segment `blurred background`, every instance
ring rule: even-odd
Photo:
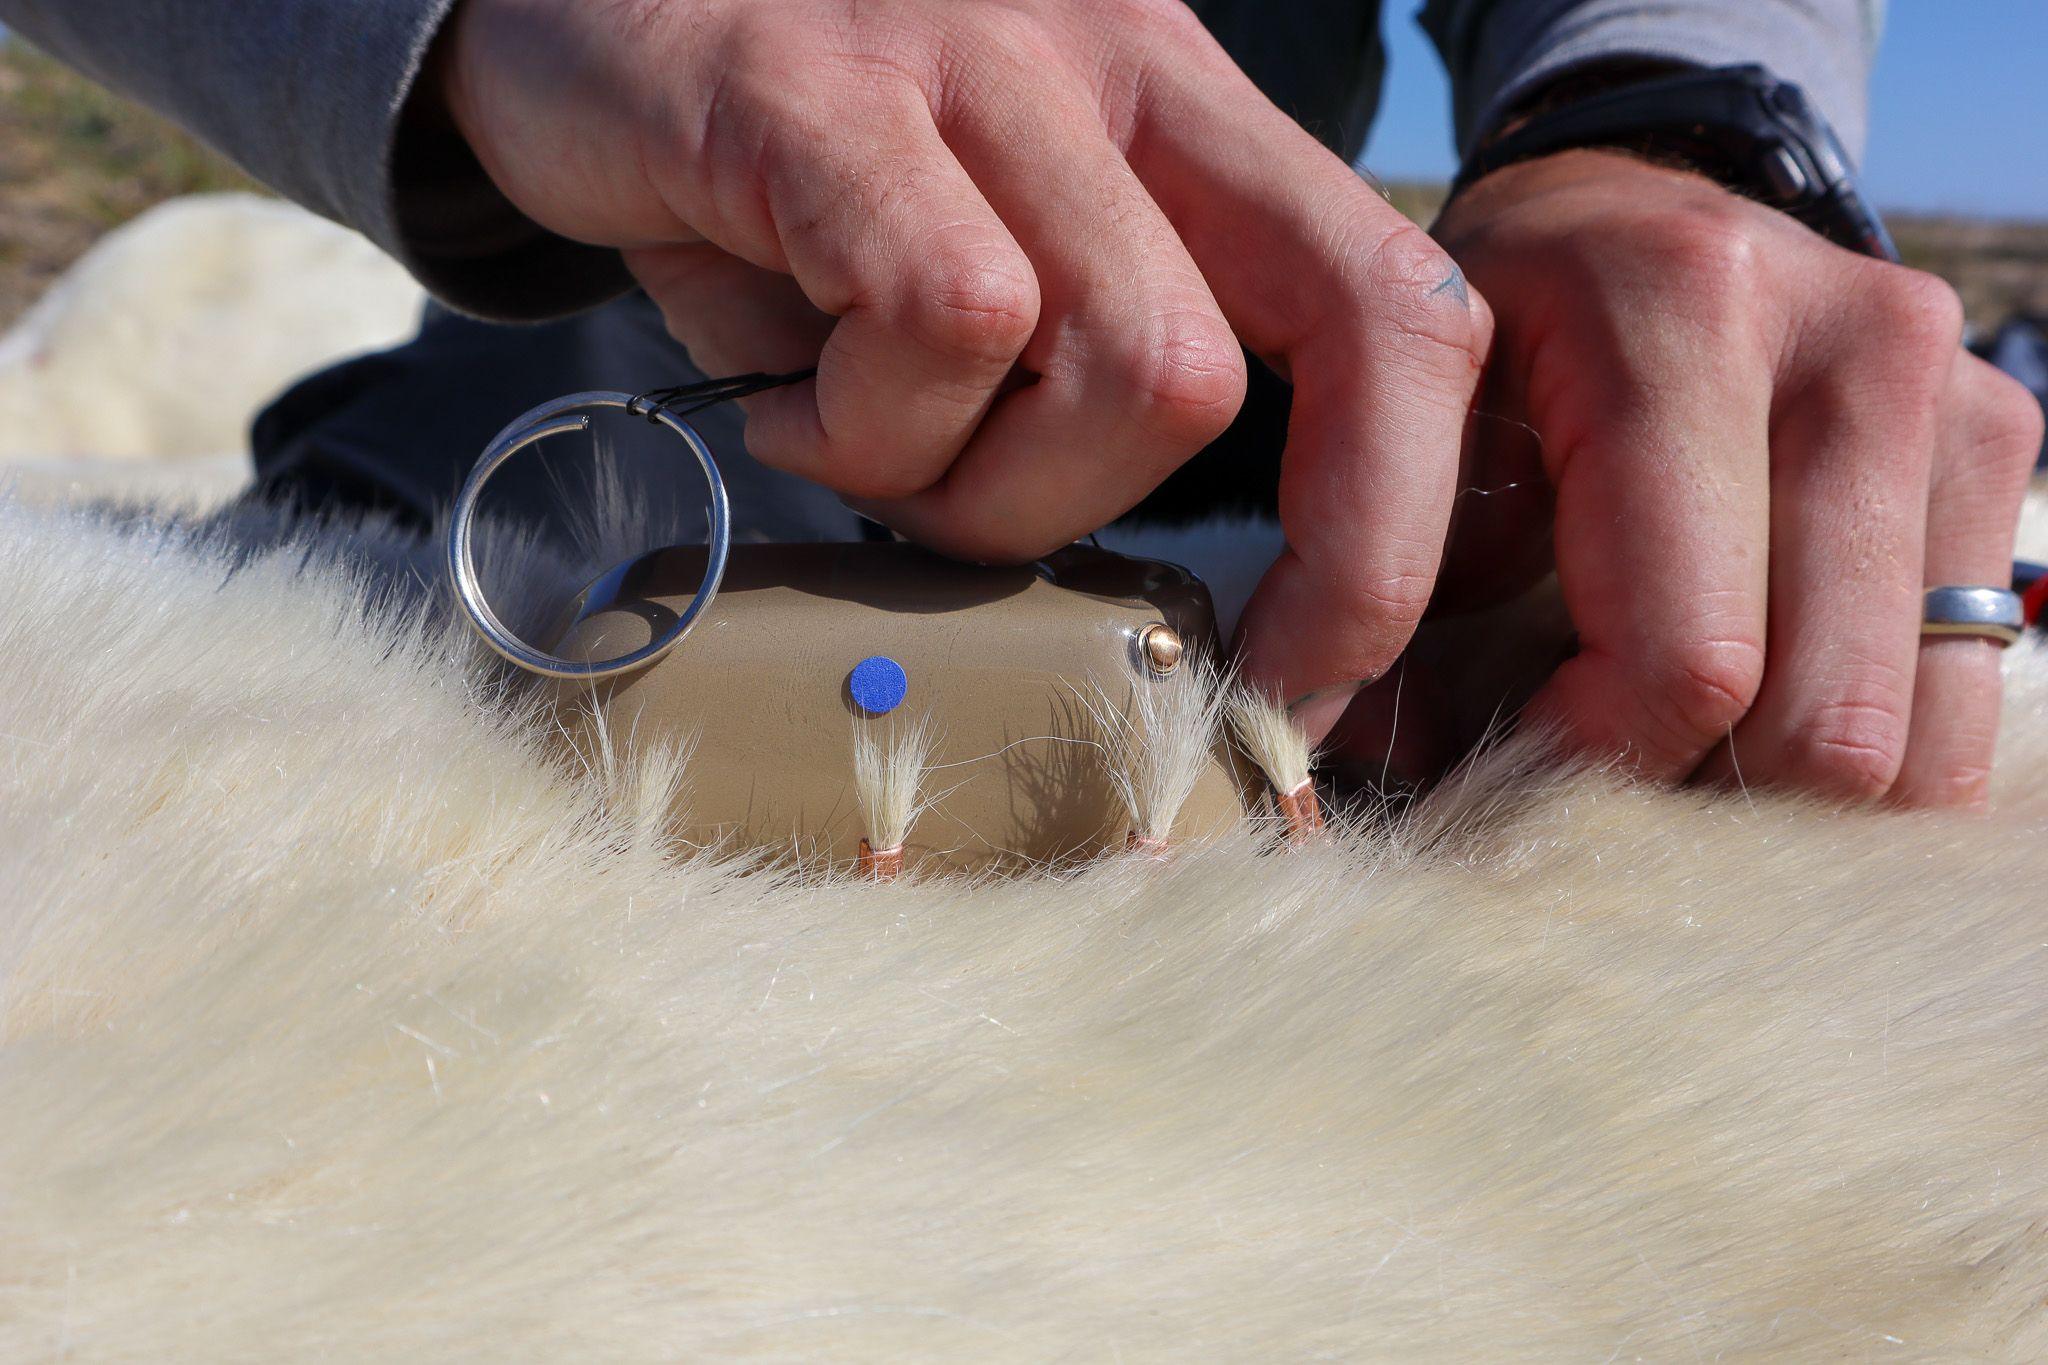
[[[2016,313],[2048,314],[2048,93],[2040,58],[2048,49],[2048,0],[1894,0],[1875,82],[1866,186],[1888,218],[1910,263],[1947,277],[1963,296],[1973,325],[1990,329]],[[27,48],[0,35],[0,331],[99,236],[163,199],[198,191],[255,188],[238,172],[165,123],[96,89]],[[1453,167],[1443,73],[1425,37],[1395,6],[1389,6],[1390,79],[1366,163],[1395,186],[1398,205],[1427,222]]]

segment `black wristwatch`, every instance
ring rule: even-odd
[[[1839,245],[1885,260],[1898,261],[1897,249],[1880,219],[1860,193],[1850,161],[1835,134],[1799,88],[1754,64],[1661,73],[1599,90],[1534,113],[1479,144],[1461,170],[1452,188],[1453,196],[1483,176],[1508,165],[1573,148],[1615,148],[1678,164],[1706,175],[1739,194],[1784,211]]]

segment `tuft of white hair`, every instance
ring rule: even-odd
[[[1315,750],[1300,726],[1284,706],[1253,687],[1240,684],[1227,689],[1226,709],[1231,729],[1246,754],[1263,773],[1276,796],[1296,792],[1310,782]]]
[[[853,742],[855,789],[866,839],[876,853],[902,849],[916,820],[929,803],[923,790],[934,740],[928,718],[900,723],[894,718],[855,720]]]
[[[1215,751],[1227,691],[1217,667],[1206,655],[1190,653],[1182,666],[1166,677],[1147,677],[1134,685],[1128,710],[1101,694],[1082,700],[1103,734],[1107,775],[1127,810],[1132,845],[1157,850],[1167,845],[1174,823]]]
[[[628,832],[633,842],[657,847],[672,840],[677,812],[688,803],[690,766],[699,736],[693,733],[680,739],[660,738],[641,740],[637,734],[637,715],[632,723],[635,728],[620,737],[616,717],[595,704],[594,695],[578,703],[575,719],[581,722],[574,751],[583,777],[588,778],[607,816]]]

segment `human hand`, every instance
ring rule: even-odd
[[[2040,410],[2020,388],[1960,349],[1961,307],[1935,277],[1856,255],[1703,179],[1606,152],[1573,152],[1502,169],[1450,205],[1436,233],[1495,307],[1500,324],[1481,409],[1512,421],[1478,420],[1472,485],[1511,490],[1463,506],[1443,584],[1446,601],[1526,583],[1529,551],[1550,548],[1580,645],[1535,697],[1532,710],[1592,753],[1624,755],[1646,774],[1782,784],[1843,798],[1891,797],[1910,804],[1972,806],[1984,801],[1999,712],[1998,647],[1979,638],[1919,638],[1923,586],[2007,584],[2017,510],[2040,440]],[[1385,686],[1363,699],[1345,728],[1362,751],[1377,752],[1390,735],[1391,701]],[[1542,447],[1537,459],[1515,422],[1533,429]]]
[[[1255,90],[1178,0],[874,0],[857,8],[834,0],[462,0],[440,59],[446,107],[497,184],[529,217],[570,238],[619,247],[680,338],[709,371],[790,370],[817,364],[816,380],[752,400],[747,444],[765,462],[817,480],[911,537],[965,558],[1021,560],[1050,551],[1125,512],[1232,420],[1246,383],[1239,338],[1295,385],[1281,499],[1290,548],[1267,576],[1250,613],[1248,670],[1290,697],[1333,682],[1377,676],[1400,651],[1429,596],[1444,538],[1463,427],[1491,324],[1444,252]]]

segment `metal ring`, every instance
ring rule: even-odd
[[[1923,599],[1923,619],[1921,630],[1922,636],[1966,636],[1990,639],[2004,646],[2018,641],[2025,628],[2024,608],[2020,595],[2007,589],[1984,586],[1943,586],[1927,589]]]
[[[517,418],[495,437],[469,475],[455,503],[447,536],[448,568],[457,596],[473,627],[497,654],[527,671],[552,679],[593,681],[617,676],[654,662],[681,642],[713,601],[721,584],[730,549],[731,514],[725,485],[707,444],[688,424],[665,409],[620,392],[599,391],[574,394],[544,404]],[[484,595],[474,563],[472,532],[480,497],[487,482],[504,463],[526,447],[552,436],[588,430],[591,420],[582,409],[617,408],[662,424],[683,440],[695,456],[709,488],[707,564],[695,596],[670,629],[644,647],[609,660],[573,661],[537,649],[519,638],[500,621]]]

